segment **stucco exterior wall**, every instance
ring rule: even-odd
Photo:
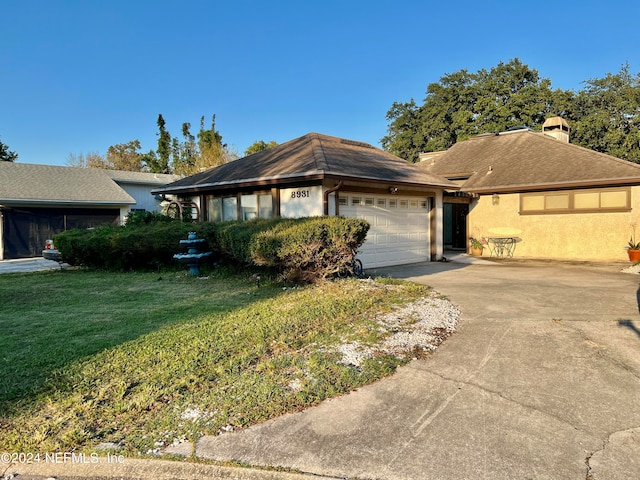
[[[558,259],[595,260],[628,260],[625,247],[632,233],[632,224],[638,224],[636,235],[640,241],[640,187],[636,186],[631,189],[631,212],[570,213],[558,214],[520,215],[520,194],[499,194],[499,205],[493,205],[491,195],[482,196],[472,201],[468,217],[468,236],[473,237],[490,237],[489,229],[506,228],[521,230],[513,257],[524,257]],[[487,257],[490,253],[486,248],[484,253]]]
[[[306,186],[294,188],[286,188],[280,190],[280,213],[282,217],[289,218],[294,218],[314,216],[319,216],[323,215],[323,187],[320,185]]]

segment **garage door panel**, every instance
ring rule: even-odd
[[[379,217],[376,217],[373,224],[381,228],[390,229],[392,226],[390,222],[389,219],[386,218],[382,216],[377,216]]]

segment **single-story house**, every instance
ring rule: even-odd
[[[625,247],[640,219],[640,165],[574,145],[569,143],[570,130],[566,121],[558,117],[546,120],[541,133],[524,128],[495,134],[486,134],[457,143],[445,152],[423,154],[417,166],[425,172],[445,177],[459,186],[460,191],[444,193],[444,244],[450,247],[468,249],[470,238],[494,238],[487,245],[495,250],[496,245],[508,239],[514,242],[506,253],[522,257],[591,260],[623,260],[627,258]]]
[[[443,256],[442,203],[444,189],[454,190],[458,188],[455,184],[435,174],[422,170],[402,159],[369,144],[315,133],[310,133],[280,145],[182,179],[154,190],[153,193],[177,196],[198,205],[201,220],[218,221],[259,218],[340,215],[367,219],[371,226],[366,242],[357,254],[365,268],[402,264],[439,259]]]
[[[96,169],[4,162],[0,162],[0,260],[41,256],[45,241],[54,235],[70,228],[85,228],[107,224],[120,225],[131,209],[159,211],[160,202],[151,195],[151,189],[175,180],[177,176],[130,172],[120,172]]]

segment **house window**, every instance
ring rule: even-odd
[[[384,198],[377,198],[376,201],[377,206],[381,208],[386,208],[386,199]]]
[[[222,198],[218,197],[208,196],[207,199],[207,220],[213,222],[217,222],[222,221]]]
[[[236,220],[238,219],[237,204],[237,197],[223,197],[222,200],[222,221]]]
[[[250,220],[254,218],[273,218],[273,204],[272,197],[270,193],[244,194],[237,196],[221,197],[207,196],[207,217],[208,221],[216,222],[234,220],[238,220],[238,202],[240,202],[240,218],[243,220]]]
[[[254,194],[249,195],[241,195],[240,200],[242,216],[242,220],[250,220],[258,217],[258,197]]]
[[[560,210],[565,210],[569,209],[569,203],[570,197],[569,193],[563,193],[559,194],[549,194],[545,195],[545,211]]]
[[[629,208],[630,200],[630,190],[625,191],[614,191],[600,192],[600,208]]]
[[[258,196],[259,216],[261,218],[273,218],[273,202],[271,194],[261,194]]]
[[[600,206],[600,196],[599,192],[577,192],[574,196],[574,205],[576,209],[598,209]]]
[[[521,213],[525,212],[544,211],[545,202],[544,199],[544,195],[530,195],[526,196],[521,196]]]
[[[520,194],[520,214],[588,213],[620,211],[631,211],[631,189],[627,187],[616,188],[564,191]]]

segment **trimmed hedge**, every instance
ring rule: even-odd
[[[148,211],[133,211],[128,213],[124,227],[129,228],[134,228],[146,225],[158,223],[170,223],[176,221],[173,218],[159,213]]]
[[[90,230],[71,230],[55,236],[54,241],[67,263],[111,270],[128,270],[149,269],[176,265],[173,254],[185,251],[179,242],[191,231],[207,241],[202,250],[214,252],[213,258],[222,256],[241,264],[271,267],[283,273],[285,277],[294,280],[312,281],[350,270],[356,250],[365,242],[369,226],[367,222],[359,219],[338,217],[315,217],[296,219],[261,219],[215,223],[185,223],[173,220],[167,221],[166,217],[146,215],[138,217],[123,227],[102,227]]]
[[[327,277],[350,270],[357,249],[364,243],[370,225],[365,220],[339,217],[313,217],[297,221],[283,222],[268,230],[258,233],[253,239],[250,246],[251,258],[256,265],[274,266],[282,270],[288,276],[308,281]]]
[[[185,224],[178,222],[162,222],[149,224],[137,227],[104,227],[88,230],[70,230],[55,236],[54,241],[56,247],[61,253],[64,260],[70,264],[110,270],[146,270],[174,264],[173,255],[181,251],[180,240],[187,238],[188,232],[193,230],[193,225]]]

